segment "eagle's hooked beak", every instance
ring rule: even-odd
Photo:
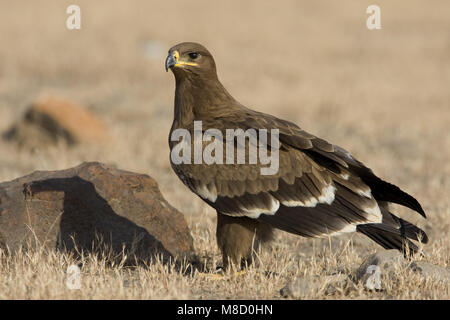
[[[168,69],[173,67],[177,64],[179,57],[179,53],[176,51],[172,51],[174,52],[170,52],[166,59],[165,64],[166,73],[168,70]]]
[[[177,67],[192,66],[198,66],[198,64],[193,62],[185,61],[180,59],[180,55],[178,51],[174,50],[175,51],[170,52],[166,59],[165,63],[165,67],[166,71],[167,72],[169,68]]]

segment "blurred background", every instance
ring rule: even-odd
[[[37,170],[54,170],[72,167],[83,161],[101,161],[126,170],[149,174],[157,180],[166,199],[184,213],[196,239],[203,231],[212,230],[205,237],[213,242],[215,214],[186,189],[171,170],[169,162],[168,134],[172,120],[175,82],[172,74],[164,71],[164,61],[168,49],[179,42],[194,41],[204,45],[214,54],[220,79],[234,97],[249,107],[291,120],[307,130],[347,149],[382,177],[400,186],[420,200],[429,216],[429,220],[415,219],[430,232],[448,232],[450,212],[450,4],[449,0],[423,1],[282,1],[147,1],[32,1],[0,0],[0,132],[5,133],[21,120],[35,100],[43,95],[60,98],[83,107],[103,122],[111,137],[107,142],[94,141],[72,145],[34,141],[31,148],[25,141],[35,134],[25,134],[20,143],[6,138],[0,139],[0,181],[10,180]],[[366,9],[371,3],[381,6],[381,30],[368,30]],[[67,6],[75,4],[81,7],[81,30],[66,29]],[[442,241],[449,242],[448,234]]]

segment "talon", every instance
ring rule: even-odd
[[[208,278],[212,280],[224,280],[225,278],[223,272],[215,273],[207,273],[199,272],[198,271],[197,276],[205,278]]]
[[[235,276],[243,276],[247,274],[247,271],[246,270],[242,270],[237,272],[236,271]]]
[[[209,273],[199,272],[198,271],[197,276],[205,278],[208,278],[212,280],[224,280],[228,279],[232,277],[236,277],[243,276],[247,274],[247,271],[245,270],[238,271],[234,273],[226,274],[221,270],[219,271],[214,272],[216,273]]]

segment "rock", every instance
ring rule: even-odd
[[[335,294],[338,288],[344,288],[348,286],[349,280],[347,276],[343,274],[336,274],[338,275],[315,276],[309,276],[295,279],[280,290],[280,295],[286,298],[301,299],[308,299],[318,294],[323,291],[326,295],[330,295]]]
[[[59,140],[71,145],[78,143],[90,143],[94,142],[101,143],[107,141],[110,135],[106,125],[97,117],[84,108],[67,100],[53,97],[42,96],[34,101],[21,120],[20,120],[2,135],[6,140],[15,141],[21,146],[26,146],[33,147],[57,143]]]
[[[319,285],[318,280],[314,277],[306,277],[302,278],[298,278],[288,284],[280,290],[280,295],[286,298],[303,299],[308,297],[312,294],[316,294],[319,289]]]
[[[377,252],[366,259],[356,271],[355,280],[362,283],[368,290],[382,290],[386,288],[382,284],[387,281],[394,282],[397,280],[399,275],[396,271],[403,269],[403,271],[408,271],[408,269],[419,274],[424,277],[428,277],[434,280],[448,282],[450,278],[450,272],[449,268],[445,268],[440,266],[434,265],[424,261],[419,261],[408,263],[400,252],[396,250],[386,250]],[[407,272],[403,275],[407,276]]]
[[[147,175],[123,171],[95,162],[82,164],[74,168],[58,171],[38,171],[10,182],[0,183],[0,232],[2,245],[12,252],[16,252],[21,246],[45,246],[62,250],[100,252],[106,246],[111,248],[113,254],[122,256],[122,249],[131,260],[134,255],[140,260],[147,261],[159,253],[165,260],[171,257],[193,257],[193,240],[183,215],[171,206],[162,196],[155,180]]]
[[[393,276],[395,271],[398,266],[405,262],[402,254],[396,250],[386,250],[384,251],[379,251],[372,255],[367,258],[356,271],[356,280],[363,283],[366,288],[370,290],[379,290],[383,289],[382,282],[388,278]]]
[[[409,267],[412,271],[416,272],[425,277],[428,277],[438,281],[442,281],[447,282],[450,280],[450,272],[449,268],[447,268],[431,264],[427,262],[423,261],[419,261],[417,262],[412,262]]]

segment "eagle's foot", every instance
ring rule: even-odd
[[[199,272],[198,271],[197,276],[205,278],[212,280],[226,280],[228,279],[246,275],[247,274],[247,270],[242,270],[234,272],[226,272],[221,268],[212,273]]]
[[[208,273],[198,272],[197,275],[199,277],[211,280],[224,280],[224,277],[223,273]]]

